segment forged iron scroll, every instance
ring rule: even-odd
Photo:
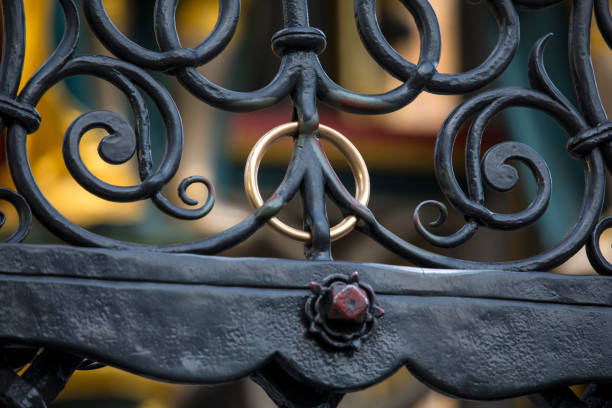
[[[66,20],[63,38],[54,53],[18,93],[25,47],[25,25],[22,1],[4,1],[4,53],[15,58],[3,58],[0,69],[0,126],[8,128],[7,148],[10,170],[19,194],[2,190],[2,196],[17,206],[21,224],[11,240],[23,240],[30,223],[28,205],[38,220],[59,238],[74,245],[123,249],[142,247],[153,251],[215,254],[246,239],[280,211],[299,189],[303,194],[305,225],[312,237],[305,252],[311,259],[331,259],[329,226],[324,201],[326,193],[346,215],[360,219],[359,229],[382,245],[417,265],[441,267],[518,270],[547,270],[561,264],[586,244],[592,265],[599,273],[610,274],[610,262],[604,258],[597,239],[610,224],[608,219],[599,220],[605,196],[605,174],[612,166],[612,131],[598,93],[589,54],[590,26],[593,9],[601,32],[608,44],[612,44],[612,20],[607,0],[587,0],[573,3],[570,24],[570,66],[576,89],[577,107],[572,106],[551,81],[544,68],[543,55],[547,36],[534,44],[528,68],[532,89],[514,88],[491,89],[474,95],[455,109],[443,124],[436,144],[435,165],[438,184],[452,206],[464,215],[467,223],[451,236],[439,236],[429,231],[419,211],[428,204],[439,209],[441,217],[429,225],[434,227],[443,223],[447,211],[444,203],[428,200],[417,207],[414,213],[415,226],[427,241],[440,247],[452,247],[467,241],[482,227],[505,230],[524,228],[540,218],[550,201],[553,181],[545,161],[531,146],[513,142],[499,143],[479,158],[483,130],[495,114],[513,105],[541,110],[558,121],[568,131],[568,152],[583,161],[586,184],[581,211],[570,231],[555,246],[529,258],[506,262],[473,262],[428,252],[404,241],[381,225],[367,207],[357,201],[342,185],[318,144],[318,101],[342,111],[364,114],[381,114],[403,108],[423,92],[453,94],[472,92],[492,83],[512,61],[519,42],[519,20],[516,7],[534,9],[557,4],[559,0],[486,0],[500,29],[494,51],[476,68],[456,75],[437,72],[442,46],[438,18],[427,0],[406,0],[402,2],[415,20],[421,39],[421,55],[415,64],[406,60],[386,41],[376,18],[376,0],[354,0],[355,17],[361,40],[375,61],[403,84],[388,92],[371,96],[346,90],[330,79],[317,58],[326,46],[325,33],[309,25],[306,0],[283,0],[284,28],[271,38],[273,50],[280,59],[279,71],[267,86],[252,92],[236,92],[212,83],[196,70],[218,56],[232,39],[240,17],[240,0],[220,0],[218,19],[213,31],[194,48],[183,48],[177,33],[175,16],[178,0],[157,0],[155,5],[153,26],[160,51],[146,49],[126,37],[112,23],[101,0],[84,0],[79,3],[90,28],[114,57],[76,55],[75,51],[79,40],[79,9],[75,0],[59,0]],[[163,212],[181,219],[198,219],[208,214],[214,205],[215,191],[210,181],[200,175],[186,178],[179,184],[178,197],[191,208],[178,208],[160,192],[179,168],[183,144],[183,130],[179,112],[168,90],[147,73],[147,69],[176,77],[182,86],[206,104],[230,111],[243,112],[267,108],[290,96],[294,104],[298,126],[295,151],[282,181],[271,199],[238,224],[214,236],[188,243],[153,247],[119,241],[90,232],[69,221],[48,202],[32,174],[26,150],[28,135],[44,124],[35,109],[38,102],[49,88],[75,74],[99,77],[125,94],[135,118],[134,124],[113,111],[87,112],[75,120],[66,131],[63,144],[64,161],[73,178],[87,191],[108,201],[129,202],[149,199]],[[140,182],[129,187],[107,184],[90,172],[79,155],[79,142],[86,132],[97,127],[109,133],[99,144],[98,153],[107,162],[118,166],[136,155]],[[514,187],[519,177],[509,160],[521,161],[530,169],[537,187],[535,198],[525,209],[513,214],[498,214],[485,206],[484,185],[501,192]],[[452,159],[453,145],[460,126],[474,116],[467,139],[467,191],[463,191],[454,174]],[[144,99],[148,95],[163,118],[166,145],[161,163],[154,169],[151,150],[149,114]],[[187,195],[187,187],[196,182],[206,187],[209,195],[200,203]]]
[[[547,165],[535,150],[525,145],[508,141],[490,149],[480,163],[479,152],[483,129],[494,114],[513,105],[542,110],[557,119],[569,133],[568,151],[585,161],[586,192],[581,212],[571,232],[553,248],[528,259],[499,263],[480,263],[455,259],[421,250],[403,241],[379,224],[372,213],[345,191],[323,154],[317,152],[317,99],[344,111],[366,114],[388,113],[407,105],[423,91],[455,94],[473,91],[492,82],[510,63],[518,45],[519,22],[515,7],[540,8],[560,1],[487,0],[500,28],[498,42],[488,58],[479,67],[461,74],[442,74],[436,70],[442,46],[436,14],[426,0],[412,0],[403,2],[418,25],[422,40],[421,55],[416,65],[403,59],[385,40],[375,16],[375,0],[355,0],[355,15],[361,39],[375,61],[404,84],[393,90],[379,95],[362,95],[343,89],[328,77],[316,56],[325,49],[325,33],[309,26],[305,0],[284,0],[285,28],[272,38],[272,47],[282,60],[277,75],[265,88],[251,92],[235,92],[211,83],[195,69],[217,57],[233,37],[240,15],[240,0],[220,0],[217,26],[196,48],[182,48],[177,33],[174,14],[179,0],[157,0],[153,23],[160,51],[147,50],[127,38],[112,23],[101,0],[84,0],[81,5],[92,31],[117,58],[75,55],[79,29],[78,8],[73,0],[60,0],[66,20],[64,37],[52,56],[17,95],[16,89],[23,62],[23,6],[7,3],[4,14],[20,16],[5,27],[5,43],[18,58],[16,63],[2,60],[3,91],[0,100],[1,125],[9,127],[7,150],[14,182],[38,219],[60,238],[76,245],[112,248],[131,248],[139,246],[94,234],[70,222],[45,199],[30,170],[25,147],[28,135],[39,127],[35,106],[48,88],[70,76],[85,74],[100,77],[125,93],[135,117],[135,127],[117,113],[105,111],[88,112],[75,120],[65,133],[63,149],[66,165],[75,180],[91,193],[108,200],[124,202],[149,199],[162,211],[180,219],[196,219],[207,215],[214,203],[214,187],[205,177],[193,176],[180,183],[178,195],[185,204],[196,207],[197,201],[187,196],[187,187],[195,182],[206,185],[208,197],[198,208],[186,209],[175,207],[160,191],[177,172],[182,150],[183,131],[179,113],[168,91],[144,71],[153,70],[175,76],[184,87],[208,105],[242,113],[271,106],[290,94],[294,100],[299,126],[299,144],[308,148],[295,152],[285,176],[273,197],[243,222],[217,235],[189,243],[149,249],[170,252],[217,253],[247,238],[278,212],[300,187],[318,179],[321,188],[309,188],[305,195],[306,223],[312,231],[312,257],[329,258],[329,228],[323,205],[324,188],[345,213],[362,219],[361,230],[389,249],[420,265],[460,268],[549,269],[571,257],[585,242],[593,242],[605,222],[597,224],[604,197],[604,165],[612,166],[612,146],[607,118],[603,111],[588,58],[588,18],[593,7],[604,38],[610,43],[612,22],[606,1],[587,1],[574,5],[570,42],[572,73],[583,80],[575,82],[580,111],[574,108],[547,77],[542,56],[547,37],[535,43],[528,67],[533,90],[514,88],[497,89],[478,94],[455,109],[442,126],[436,147],[436,177],[449,202],[467,217],[465,227],[449,237],[437,236],[427,230],[418,211],[425,205],[436,205],[442,217],[431,225],[441,225],[447,209],[442,203],[428,201],[417,207],[414,218],[417,229],[429,242],[441,247],[457,246],[472,237],[480,226],[504,230],[521,228],[533,223],[544,213],[550,199],[552,182]],[[136,154],[141,183],[131,186],[113,186],[99,179],[88,170],[79,155],[79,143],[85,132],[100,127],[110,134],[99,143],[99,155],[110,164],[120,165]],[[514,214],[497,214],[484,206],[484,184],[503,192],[513,187],[518,179],[517,171],[505,162],[512,159],[524,162],[532,170],[537,186],[536,197],[526,209]],[[153,99],[165,123],[166,152],[157,170],[152,167],[149,117],[142,93]],[[477,115],[467,138],[467,195],[460,187],[452,170],[452,146],[459,128],[471,115]],[[598,247],[588,251],[595,269],[608,274],[607,263]],[[23,224],[14,239],[22,239],[27,228]],[[30,224],[27,215],[21,223]]]
[[[59,0],[65,20],[63,37],[53,53],[19,91],[25,55],[25,19],[23,0],[1,0],[3,16],[3,55],[0,65],[0,128],[7,129],[6,148],[8,163],[17,192],[0,187],[0,200],[8,201],[18,212],[18,225],[8,242],[20,242],[27,236],[33,216],[60,240],[74,245],[110,249],[139,249],[153,258],[152,252],[216,254],[245,240],[276,215],[299,190],[304,208],[304,228],[310,233],[305,252],[308,259],[331,261],[331,238],[325,203],[326,195],[340,208],[344,216],[356,218],[359,231],[416,265],[463,269],[522,271],[545,271],[558,266],[585,246],[590,263],[599,274],[612,276],[612,263],[603,256],[601,237],[612,225],[612,217],[601,217],[606,193],[606,172],[612,172],[612,127],[600,99],[590,57],[591,20],[593,12],[604,39],[612,49],[612,20],[608,0],[578,0],[570,3],[569,65],[575,88],[576,107],[554,86],[545,69],[543,55],[548,35],[534,43],[527,68],[531,89],[517,87],[480,89],[491,84],[510,65],[519,44],[520,23],[516,8],[537,9],[561,3],[566,0],[485,0],[498,26],[498,39],[490,55],[475,68],[457,75],[437,72],[442,46],[438,19],[428,0],[401,0],[418,27],[422,50],[417,62],[409,62],[392,47],[383,34],[376,15],[376,0],[354,0],[355,21],[361,40],[375,62],[402,83],[395,90],[369,96],[345,89],[328,77],[317,56],[326,50],[326,33],[309,25],[307,0],[281,0],[285,26],[271,38],[271,47],[280,60],[277,74],[265,87],[251,92],[232,91],[211,82],[197,70],[217,57],[232,40],[240,17],[241,0],[219,0],[218,20],[212,32],[194,48],[182,47],[174,18],[179,0],[156,0],[152,22],[159,51],[146,49],[128,38],[115,27],[105,10],[103,0]],[[133,123],[116,112],[99,110],[80,115],[66,130],[62,144],[65,164],[74,180],[90,193],[105,200],[123,202],[150,200],[161,211],[176,218],[194,220],[208,215],[215,202],[215,190],[210,180],[198,175],[185,178],[179,184],[177,195],[188,208],[177,207],[161,192],[179,169],[183,147],[183,128],[179,111],[169,91],[148,72],[153,71],[176,78],[179,84],[207,105],[234,112],[257,111],[277,104],[288,96],[292,99],[297,126],[292,157],[283,179],[272,196],[240,223],[223,232],[192,242],[163,246],[150,246],[124,242],[93,233],[71,222],[48,201],[34,178],[26,147],[29,139],[36,144],[35,131],[46,124],[35,108],[48,90],[70,77],[84,75],[96,77],[118,89],[126,98],[134,118]],[[493,146],[480,158],[482,135],[493,115],[513,106],[539,110],[556,120],[568,132],[567,153],[583,163],[585,182],[582,207],[571,229],[556,245],[532,257],[506,262],[473,262],[433,253],[406,242],[380,224],[372,212],[343,186],[321,147],[317,106],[320,101],[338,110],[360,114],[382,114],[404,108],[423,92],[446,94],[476,92],[451,112],[439,131],[434,156],[436,179],[448,202],[466,218],[465,226],[450,236],[437,235],[427,229],[445,223],[447,204],[429,199],[418,205],[412,215],[417,230],[427,241],[439,247],[454,247],[467,241],[482,227],[510,231],[531,225],[541,217],[550,202],[553,183],[548,166],[538,152],[525,144],[506,141]],[[358,282],[358,277],[335,274],[312,285],[312,294],[306,301],[306,319],[311,330],[334,347],[356,349],[373,334],[382,313],[369,286]],[[16,367],[6,363],[0,346],[0,401],[20,407],[43,407],[56,396],[74,369],[98,368],[100,364],[50,350],[26,355],[31,367],[20,377],[14,374]],[[99,157],[113,165],[121,165],[135,157],[140,182],[130,186],[111,185],[97,177],[86,166],[80,154],[80,140],[93,128],[108,132],[98,145]],[[526,208],[513,214],[496,213],[485,206],[485,187],[502,192],[513,188],[519,180],[511,161],[525,163],[535,181],[536,195]],[[466,142],[467,189],[462,188],[453,170],[453,147],[461,126],[473,118]],[[158,166],[153,165],[147,97],[162,117],[166,148]],[[91,30],[114,57],[77,55],[82,11]],[[336,284],[362,300],[360,312],[354,314],[341,304],[337,310],[322,310]],[[333,314],[359,323],[356,330],[340,333],[323,320]],[[187,188],[195,182],[207,188],[207,198],[199,201],[187,195]],[[427,205],[439,210],[439,218],[426,226],[420,211]],[[224,286],[202,285],[201,290],[214,291]],[[391,308],[398,296],[387,296]],[[266,260],[266,268],[280,261]],[[540,399],[550,402],[549,394],[542,394]],[[502,272],[490,271],[499,280]],[[241,289],[255,289],[250,282]],[[123,255],[129,251],[106,251]],[[6,216],[0,213],[0,227]],[[65,246],[59,252],[67,257]]]

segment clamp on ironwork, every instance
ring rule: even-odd
[[[7,118],[18,123],[25,128],[28,134],[34,133],[39,128],[41,121],[41,117],[34,107],[28,105],[17,101],[14,99],[8,96],[0,94],[0,116],[6,119]]]
[[[283,137],[294,137],[298,132],[298,122],[291,122],[273,128],[258,140],[249,154],[245,167],[244,180],[245,189],[248,200],[252,208],[257,209],[265,203],[259,190],[257,178],[259,166],[264,155],[272,144]],[[328,141],[341,152],[346,159],[352,172],[356,185],[355,199],[364,206],[368,204],[370,193],[370,179],[366,164],[356,147],[341,133],[327,126],[320,124],[318,131],[320,137]],[[309,242],[313,239],[310,232],[293,228],[274,217],[268,220],[268,224],[276,230],[298,241]],[[332,241],[342,238],[354,228],[358,219],[353,215],[345,217],[340,223],[330,228],[330,237]]]

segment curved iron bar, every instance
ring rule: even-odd
[[[612,217],[608,216],[600,220],[592,232],[590,237],[586,245],[587,255],[591,263],[600,274],[608,275],[612,275],[612,263],[606,259],[601,250],[600,245],[600,239],[603,233],[607,229],[612,228]]]
[[[329,224],[325,208],[325,195],[330,196],[345,214],[360,217],[360,230],[387,248],[417,264],[440,267],[526,271],[551,269],[565,261],[585,245],[589,261],[598,273],[612,276],[612,265],[601,252],[601,235],[612,226],[612,217],[600,218],[605,196],[605,171],[612,171],[612,129],[598,92],[589,49],[592,12],[605,40],[612,49],[612,21],[608,0],[573,1],[569,36],[570,66],[579,108],[574,107],[547,76],[542,57],[548,35],[535,43],[527,66],[532,89],[506,88],[483,91],[458,106],[444,122],[435,146],[436,178],[447,200],[467,218],[464,227],[449,236],[438,236],[427,230],[420,213],[425,206],[437,207],[440,216],[428,225],[433,228],[445,223],[447,205],[430,199],[418,205],[413,214],[416,229],[429,242],[439,247],[452,247],[468,241],[480,227],[509,230],[530,226],[543,215],[551,198],[552,181],[548,166],[537,152],[522,143],[504,142],[493,146],[480,158],[483,130],[494,115],[512,105],[541,110],[559,122],[568,133],[567,152],[584,162],[585,188],[581,211],[569,232],[555,246],[528,258],[507,262],[473,262],[436,254],[406,242],[380,224],[373,213],[354,199],[340,181],[320,145],[317,134],[319,101],[343,111],[364,114],[379,114],[395,111],[411,103],[420,93],[460,94],[474,91],[492,83],[510,64],[518,47],[520,25],[516,7],[535,9],[556,5],[564,0],[487,0],[500,32],[493,52],[476,68],[456,75],[437,72],[442,45],[437,17],[428,0],[401,0],[415,20],[422,41],[419,61],[411,64],[387,42],[376,19],[376,0],[354,0],[355,16],[360,38],[374,61],[403,84],[380,95],[359,94],[343,88],[328,77],[318,58],[326,44],[325,33],[309,25],[306,0],[283,0],[285,27],[272,37],[272,48],[280,60],[278,72],[267,86],[252,92],[237,92],[214,84],[196,70],[220,55],[235,34],[240,14],[240,0],[219,0],[219,15],[213,31],[195,48],[182,47],[174,18],[179,0],[156,0],[153,25],[160,51],[149,50],[131,41],[113,25],[101,0],[80,1],[90,28],[116,58],[76,55],[80,23],[75,0],[59,0],[65,16],[65,32],[58,47],[18,94],[25,54],[25,24],[22,0],[1,0],[4,15],[3,57],[0,63],[0,128],[8,128],[7,149],[11,174],[19,193],[0,188],[0,198],[9,201],[18,211],[19,225],[8,241],[23,241],[32,223],[32,213],[56,236],[74,245],[121,249],[146,248],[154,251],[214,254],[247,239],[275,214],[300,190],[303,196],[305,225],[314,238],[305,251],[309,259],[331,259]],[[290,95],[299,125],[294,151],[284,177],[272,197],[243,221],[219,234],[189,243],[164,246],[148,246],[115,240],[91,232],[69,221],[48,202],[33,176],[26,149],[28,135],[36,131],[42,121],[35,108],[42,96],[54,85],[74,75],[91,75],[110,83],[126,96],[135,117],[134,126],[116,112],[96,111],[83,114],[69,126],[63,140],[63,158],[73,178],[89,192],[108,201],[129,202],[149,199],[163,212],[180,219],[198,219],[208,214],[214,205],[215,191],[211,181],[201,176],[186,177],[178,186],[178,196],[190,209],[176,207],[160,191],[178,171],[183,147],[183,130],[179,112],[170,94],[145,71],[158,71],[175,77],[183,87],[207,104],[230,111],[245,112],[271,107]],[[35,358],[23,377],[15,376],[13,368],[2,364],[0,396],[15,406],[46,406],[58,393],[74,369],[93,369],[100,365],[47,350]],[[101,159],[118,166],[136,156],[140,181],[135,186],[113,186],[91,173],[80,156],[79,145],[83,136],[94,127],[108,131],[97,148]],[[526,208],[513,214],[499,214],[485,207],[484,185],[503,192],[513,188],[519,179],[511,159],[525,163],[536,181],[536,195]],[[143,98],[149,96],[163,118],[166,141],[162,162],[154,169],[151,150],[149,113]],[[462,189],[454,173],[452,160],[453,146],[461,126],[472,117],[466,148],[467,192]],[[187,195],[187,188],[196,182],[205,185],[209,194],[201,204]],[[573,399],[569,393],[562,398],[567,402]],[[0,212],[0,227],[5,217]]]
[[[442,47],[437,17],[427,0],[401,0],[416,22],[421,38],[421,55],[416,65],[406,60],[385,40],[376,18],[375,0],[355,0],[355,16],[360,38],[376,63],[404,83],[392,91],[376,95],[359,94],[342,88],[328,77],[317,56],[325,49],[325,34],[309,25],[306,0],[283,0],[285,27],[272,38],[272,49],[281,58],[278,73],[267,86],[252,92],[238,92],[215,85],[196,70],[219,55],[233,37],[240,17],[240,0],[220,0],[217,23],[211,33],[195,48],[182,48],[174,19],[179,0],[158,0],[155,5],[153,25],[160,52],[147,49],[131,41],[113,25],[101,0],[85,0],[81,4],[90,27],[103,44],[118,58],[75,55],[79,29],[78,11],[74,0],[60,0],[66,20],[64,36],[56,50],[16,97],[16,88],[23,63],[23,11],[17,1],[8,3],[4,13],[20,17],[5,27],[5,49],[17,58],[17,65],[4,59],[0,69],[3,90],[0,94],[2,125],[9,127],[7,146],[10,167],[16,186],[38,219],[59,238],[76,245],[124,249],[143,246],[99,236],[70,222],[47,201],[37,185],[30,168],[26,150],[27,136],[39,126],[34,108],[47,89],[72,75],[94,75],[117,87],[127,97],[135,117],[135,127],[117,113],[102,111],[89,112],[76,119],[65,133],[63,151],[66,165],[75,180],[90,193],[108,200],[126,202],[149,199],[163,212],[181,219],[198,219],[209,213],[215,201],[214,187],[205,177],[193,176],[182,180],[177,193],[184,204],[196,207],[199,202],[187,196],[187,187],[195,182],[205,185],[209,194],[200,207],[185,209],[173,205],[160,191],[178,171],[184,135],[178,110],[167,90],[144,71],[153,69],[176,77],[185,88],[209,105],[240,113],[270,107],[290,95],[293,100],[300,130],[292,160],[274,196],[244,221],[217,235],[186,244],[146,247],[154,251],[212,254],[246,239],[280,209],[300,188],[305,197],[305,224],[314,235],[306,254],[311,258],[330,259],[329,225],[323,203],[326,192],[345,212],[362,218],[361,230],[389,249],[418,264],[458,268],[502,268],[514,270],[550,269],[568,259],[585,243],[595,242],[607,220],[598,223],[605,191],[605,163],[610,169],[612,153],[608,120],[598,95],[588,50],[591,12],[594,8],[599,26],[607,42],[612,36],[610,13],[603,0],[578,2],[572,8],[570,44],[571,64],[580,109],[579,113],[555,87],[545,71],[542,54],[547,37],[535,43],[528,68],[532,89],[506,88],[479,93],[455,109],[442,126],[436,146],[436,177],[448,201],[466,217],[466,224],[457,232],[444,238],[428,231],[419,214],[424,205],[435,205],[441,216],[429,225],[433,227],[443,224],[447,211],[444,204],[428,200],[417,207],[413,216],[416,228],[432,245],[449,248],[468,241],[481,226],[505,230],[522,228],[535,222],[546,210],[551,194],[551,179],[548,167],[539,154],[525,144],[506,142],[494,146],[480,159],[479,155],[483,130],[493,115],[513,105],[542,110],[559,121],[570,135],[567,150],[584,161],[586,187],[581,211],[572,229],[556,246],[530,258],[508,262],[471,262],[431,253],[402,240],[378,223],[371,211],[357,203],[342,186],[316,140],[318,123],[317,102],[321,101],[337,109],[355,113],[372,114],[391,112],[407,105],[422,92],[457,94],[473,91],[491,83],[511,62],[519,43],[519,20],[515,7],[536,9],[557,4],[561,0],[487,0],[499,28],[499,37],[491,55],[478,67],[460,74],[444,74],[436,71]],[[99,154],[106,162],[119,165],[137,156],[140,183],[132,186],[117,186],[104,182],[89,171],[80,157],[79,144],[85,132],[98,127],[110,133],[98,145]],[[495,213],[484,206],[484,184],[501,192],[511,188],[519,181],[517,171],[507,163],[510,159],[524,162],[532,172],[537,186],[535,197],[525,210],[512,214]],[[162,116],[166,132],[166,148],[160,166],[153,168],[149,135],[149,116],[142,92],[151,97]],[[474,114],[466,145],[467,193],[461,189],[452,168],[452,150],[459,127]],[[606,261],[596,247],[588,252],[597,271],[606,274]],[[17,238],[22,239],[26,231],[20,226]],[[26,215],[21,220],[30,225]]]
[[[117,86],[128,98],[136,117],[137,128],[135,133],[124,119],[115,113],[102,111],[87,113],[76,119],[67,131],[64,141],[64,156],[66,164],[74,178],[88,191],[105,199],[116,201],[132,201],[150,198],[163,211],[178,218],[191,219],[202,217],[210,211],[214,202],[214,189],[209,181],[199,175],[182,180],[179,186],[179,195],[186,204],[198,204],[186,194],[187,186],[197,182],[207,186],[209,197],[198,210],[186,210],[175,207],[159,191],[175,174],[179,164],[182,147],[182,126],[178,110],[168,92],[142,70],[134,65],[108,57],[72,57],[78,38],[79,21],[76,6],[72,0],[60,0],[66,17],[66,27],[63,39],[54,53],[41,69],[28,82],[17,99],[24,104],[35,105],[45,92],[56,83],[71,75],[88,74],[98,76]],[[20,123],[10,125],[7,147],[10,158],[9,162],[15,183],[31,205],[38,219],[49,229],[61,238],[76,245],[116,248],[131,248],[145,246],[110,239],[90,232],[70,222],[48,202],[38,187],[30,169],[26,149],[27,131]],[[185,252],[214,253],[237,244],[252,234],[269,218],[275,215],[297,190],[305,167],[300,164],[288,169],[286,177],[273,197],[264,206],[241,223],[217,235],[193,243],[151,248],[170,252]],[[141,183],[136,186],[123,187],[110,185],[94,176],[84,165],[79,155],[79,142],[84,133],[96,127],[101,127],[112,133],[99,144],[99,151],[102,158],[112,164],[124,163],[137,151]],[[157,105],[164,120],[167,132],[167,142],[165,154],[158,169],[153,172],[149,136],[148,112],[138,89],[144,89]],[[300,160],[291,161],[299,164]]]
[[[32,223],[32,213],[26,200],[20,195],[11,190],[3,188],[0,188],[0,199],[8,201],[16,209],[18,216],[18,224],[16,230],[4,241],[9,243],[14,242],[21,242],[27,237]],[[6,215],[0,210],[0,228],[3,227],[6,220]]]

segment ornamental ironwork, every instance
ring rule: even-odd
[[[26,25],[23,0],[2,0],[3,44],[0,66],[0,128],[6,128],[6,154],[16,191],[0,188],[0,197],[17,208],[19,226],[2,247],[0,335],[0,403],[13,407],[44,407],[56,397],[74,370],[108,364],[150,377],[180,382],[213,384],[252,375],[281,406],[335,406],[345,392],[365,388],[405,365],[422,381],[459,398],[493,399],[533,393],[542,406],[607,406],[606,383],[612,382],[611,322],[612,265],[601,252],[602,234],[612,226],[612,217],[602,217],[607,177],[612,170],[612,128],[599,94],[590,56],[591,14],[606,42],[612,48],[612,21],[608,0],[576,0],[569,3],[569,65],[575,89],[575,104],[555,86],[542,62],[548,35],[533,44],[527,70],[532,87],[488,87],[509,67],[519,44],[519,8],[538,9],[558,4],[563,0],[485,0],[498,25],[498,39],[490,55],[475,68],[455,75],[438,72],[442,43],[438,19],[428,0],[402,0],[418,26],[422,50],[417,62],[408,62],[387,41],[376,18],[376,0],[354,0],[354,13],[361,40],[374,60],[402,84],[387,92],[368,96],[345,89],[329,78],[318,57],[326,48],[326,34],[309,23],[307,0],[282,0],[284,27],[271,38],[271,46],[281,63],[276,75],[266,87],[250,92],[231,91],[210,81],[197,69],[216,59],[234,36],[240,16],[241,0],[219,0],[218,21],[210,34],[195,48],[182,47],[174,18],[179,0],[156,0],[153,23],[158,50],[147,49],[131,40],[112,23],[101,0],[59,0],[65,21],[63,36],[55,51],[19,90],[24,63]],[[215,188],[204,176],[186,177],[178,186],[178,197],[188,208],[178,206],[161,191],[178,171],[183,149],[183,129],[180,113],[168,89],[152,73],[168,75],[205,104],[231,112],[249,112],[275,106],[288,96],[294,105],[294,121],[271,130],[255,145],[247,161],[244,180],[252,214],[223,232],[187,243],[153,246],[121,241],[80,227],[52,205],[34,176],[26,147],[45,120],[35,109],[43,96],[55,85],[77,75],[95,76],[117,88],[128,100],[135,123],[112,111],[98,110],[80,115],[65,131],[62,148],[65,165],[76,182],[92,195],[113,202],[151,201],[159,211],[179,219],[194,220],[207,216],[215,204]],[[465,217],[465,225],[449,236],[436,235],[429,229],[445,223],[447,204],[427,199],[413,213],[416,229],[427,242],[444,249],[468,242],[479,229],[515,230],[530,226],[542,216],[550,202],[553,182],[547,163],[534,148],[515,141],[499,142],[481,155],[483,130],[497,113],[516,106],[542,111],[557,121],[567,133],[567,153],[583,163],[585,186],[581,209],[569,232],[551,247],[525,259],[495,262],[475,262],[431,252],[404,240],[381,224],[368,206],[370,190],[368,169],[350,138],[319,122],[319,102],[340,111],[367,115],[388,113],[406,106],[423,93],[471,95],[453,110],[440,128],[433,157],[437,182],[448,202]],[[304,244],[307,261],[213,257],[247,239],[267,223]],[[388,250],[425,269],[332,261],[331,244],[354,228]],[[139,183],[115,186],[97,177],[86,165],[80,150],[81,138],[93,128],[108,132],[97,147],[101,159],[115,166],[137,158]],[[263,201],[257,185],[257,166],[270,143],[284,136],[293,138],[294,150],[283,178],[271,197]],[[510,214],[493,211],[485,204],[485,187],[503,192],[517,185],[518,173],[510,161],[524,162],[535,180],[536,195],[524,209]],[[356,181],[355,197],[343,186],[319,141],[327,138],[346,156]],[[597,276],[579,278],[542,273],[561,265],[584,247]],[[148,98],[163,119],[165,147],[160,163],[153,164]],[[283,225],[275,216],[299,191],[304,209],[304,231]],[[113,56],[81,55],[78,51],[82,12],[87,26]],[[463,188],[452,165],[453,150],[461,128],[469,122],[465,153],[467,186]],[[34,219],[68,246],[22,244]],[[330,229],[325,203],[330,198],[346,218]],[[204,185],[209,194],[202,204],[187,195],[187,188],[195,183]],[[594,383],[583,403],[566,387],[577,383]],[[427,226],[422,219],[422,208],[434,206],[441,216]],[[281,12],[281,6],[274,4],[269,12]]]

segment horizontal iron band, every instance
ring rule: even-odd
[[[132,251],[69,247],[58,245],[4,244],[0,247],[0,255],[3,261],[0,267],[0,282],[13,281],[41,281],[89,282],[105,282],[109,285],[130,283],[137,284],[171,284],[192,287],[199,285],[267,289],[290,289],[308,291],[311,281],[321,281],[331,273],[340,273],[348,276],[357,270],[362,281],[370,283],[378,295],[451,297],[458,298],[479,298],[572,305],[612,307],[612,279],[605,276],[575,276],[536,272],[515,273],[510,270],[464,270],[438,269],[340,261],[317,261],[265,258],[236,258],[182,254],[170,254],[144,250]]]

